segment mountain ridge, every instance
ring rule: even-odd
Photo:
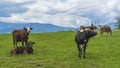
[[[68,27],[62,27],[50,24],[46,24],[34,23],[1,23],[0,21],[0,33],[10,33],[15,29],[23,29],[24,27],[29,26],[33,28],[34,29],[30,32],[35,33],[48,32],[54,32],[63,31],[74,30],[74,28]]]

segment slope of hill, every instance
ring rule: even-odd
[[[0,34],[0,67],[3,68],[120,68],[120,54],[120,45],[119,43],[120,31],[114,31],[113,35],[111,36],[106,34],[106,33],[102,36],[101,36],[98,31],[98,35],[90,39],[87,46],[86,53],[86,58],[84,59],[83,57],[79,58],[78,55],[78,49],[76,44],[74,40],[74,35],[75,37],[76,32],[68,31],[70,32],[61,31],[63,32],[40,33],[36,33],[30,34],[29,40],[33,41],[36,43],[33,45],[34,53],[32,54],[23,54],[14,56],[10,56],[10,51],[13,47],[12,37],[11,34]],[[22,43],[18,43],[19,47],[21,44]]]

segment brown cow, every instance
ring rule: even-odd
[[[18,46],[12,49],[10,53],[12,57],[12,55],[20,54],[25,53],[23,54],[28,54],[33,53],[33,48],[32,47],[34,43],[35,45],[35,42],[30,42],[32,41],[28,42],[26,46]]]
[[[80,29],[83,30],[93,30],[98,28],[94,25],[92,23],[91,26],[80,26]]]
[[[110,27],[111,26],[105,25],[99,25],[100,29],[101,36],[102,34],[103,36],[103,32],[107,32],[107,35],[109,32],[111,36],[112,35],[112,31]]]
[[[16,46],[17,48],[17,42],[22,42],[22,46],[24,46],[24,42],[26,45],[28,41],[28,38],[29,34],[31,29],[32,31],[32,28],[30,27],[24,27],[24,30],[15,30],[12,32],[13,40],[14,48]]]

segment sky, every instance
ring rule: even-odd
[[[1,22],[14,23],[36,23],[51,24],[64,27],[73,27],[75,28],[81,25],[90,25],[92,23],[99,25],[100,24],[105,24],[112,23],[116,22],[116,20],[120,15],[120,0],[1,0],[0,3],[0,20]]]

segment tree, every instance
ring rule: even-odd
[[[116,25],[119,30],[120,28],[120,18],[118,18],[117,21]]]

